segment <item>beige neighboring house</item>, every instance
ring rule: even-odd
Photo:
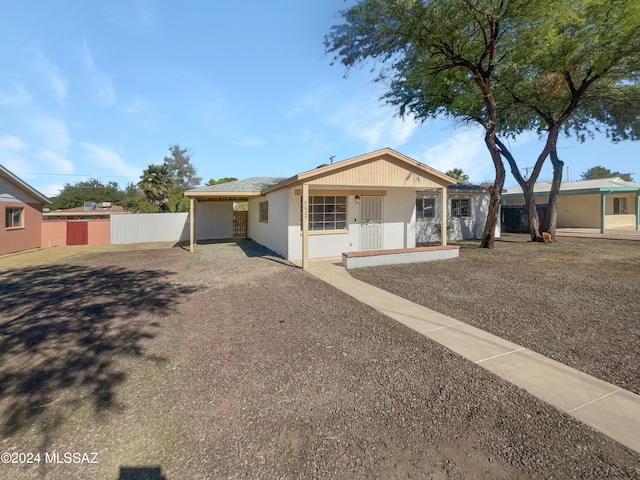
[[[456,184],[456,180],[428,166],[388,148],[380,150],[297,174],[289,178],[253,178],[190,190],[185,193],[191,204],[190,227],[191,249],[197,239],[232,238],[234,217],[233,202],[246,201],[248,206],[247,236],[289,260],[301,262],[304,268],[310,259],[336,257],[350,253],[366,251],[412,249],[416,248],[416,209],[417,199],[428,197],[438,200],[437,205],[449,205],[447,187]],[[442,247],[447,245],[446,228],[439,239]]]
[[[640,183],[627,182],[616,178],[598,179],[562,183],[557,204],[557,228],[599,228],[603,234],[606,230],[638,230],[640,205]],[[502,196],[505,205],[515,205],[524,204],[524,198],[521,187],[508,189]],[[552,182],[540,182],[535,184],[534,189],[536,204],[542,204],[547,203]]]
[[[0,255],[41,247],[41,230],[43,205],[51,203],[49,199],[12,173],[0,164],[0,209],[5,223],[0,230]]]

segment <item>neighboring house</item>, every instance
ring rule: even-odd
[[[557,228],[599,228],[602,233],[608,229],[637,230],[639,225],[640,197],[640,184],[625,181],[617,178],[597,179],[562,183],[557,203]],[[505,205],[514,205],[525,204],[522,189],[518,187],[506,191],[502,197]],[[539,182],[534,185],[536,204],[543,204],[548,202],[548,197],[551,186],[551,182]]]
[[[309,259],[339,256],[343,253],[371,250],[412,248],[416,246],[417,231],[416,206],[418,198],[432,198],[437,200],[436,206],[449,203],[447,189],[455,180],[436,170],[390,149],[386,148],[378,151],[321,167],[286,178],[254,178],[191,190],[185,193],[191,203],[191,241],[206,239],[233,237],[233,202],[248,201],[248,236],[287,259],[294,261],[301,260],[304,267]],[[446,233],[439,238],[442,245],[446,245]],[[458,208],[465,208],[458,202]]]
[[[43,205],[51,203],[49,199],[5,168],[0,165],[0,207],[4,220],[4,226],[0,230],[0,254],[11,253],[41,247],[41,230]]]
[[[53,211],[47,211],[43,215],[45,221],[42,227],[42,247],[69,245],[92,245],[109,244],[111,239],[111,217],[119,215],[128,215],[121,206],[114,205],[110,202],[85,202],[85,206],[66,209],[60,209]]]
[[[109,219],[111,215],[128,214],[122,206],[114,205],[110,202],[86,202],[85,206],[66,209],[61,209],[46,211],[43,215],[44,220],[76,220]]]
[[[488,189],[480,186],[461,184],[447,186],[448,195],[447,238],[452,241],[481,238],[487,217],[490,195]],[[417,192],[416,205],[416,242],[421,243],[439,242],[442,226],[441,214],[442,210],[439,197],[429,192]],[[500,236],[500,228],[496,226],[496,237]]]

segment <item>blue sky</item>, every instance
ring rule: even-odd
[[[4,0],[0,28],[0,112],[0,163],[48,196],[54,196],[63,185],[92,177],[121,184],[138,181],[144,167],[162,162],[171,144],[191,148],[192,162],[205,181],[213,177],[290,176],[327,162],[332,154],[338,161],[387,146],[440,170],[460,167],[475,181],[493,180],[494,171],[480,132],[439,120],[421,125],[395,117],[395,111],[378,100],[385,86],[373,83],[369,69],[352,70],[345,79],[345,70],[324,54],[323,37],[340,18],[337,13],[351,3],[338,0],[295,2],[288,0],[225,2],[145,0],[60,0],[34,3],[14,0]],[[558,150],[575,180],[588,168],[599,164],[623,172],[633,172],[640,181],[639,143],[627,142],[615,145],[602,138],[582,143],[562,138]],[[525,136],[510,144],[522,167],[532,166],[540,146],[534,136]],[[549,179],[552,171],[546,166],[540,179]],[[506,186],[516,185],[509,173]]]

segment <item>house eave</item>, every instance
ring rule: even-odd
[[[44,204],[52,204],[51,200],[35,189],[25,182],[8,170],[1,165],[0,166],[0,176],[4,177],[8,181]]]

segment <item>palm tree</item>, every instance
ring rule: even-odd
[[[143,192],[151,205],[157,205],[163,213],[167,211],[167,207],[169,191],[173,186],[173,182],[169,168],[164,165],[151,165],[144,171],[138,186]]]
[[[447,171],[445,174],[446,175],[456,179],[459,184],[465,184],[469,182],[469,178],[468,175],[464,174],[462,169],[455,168]]]

